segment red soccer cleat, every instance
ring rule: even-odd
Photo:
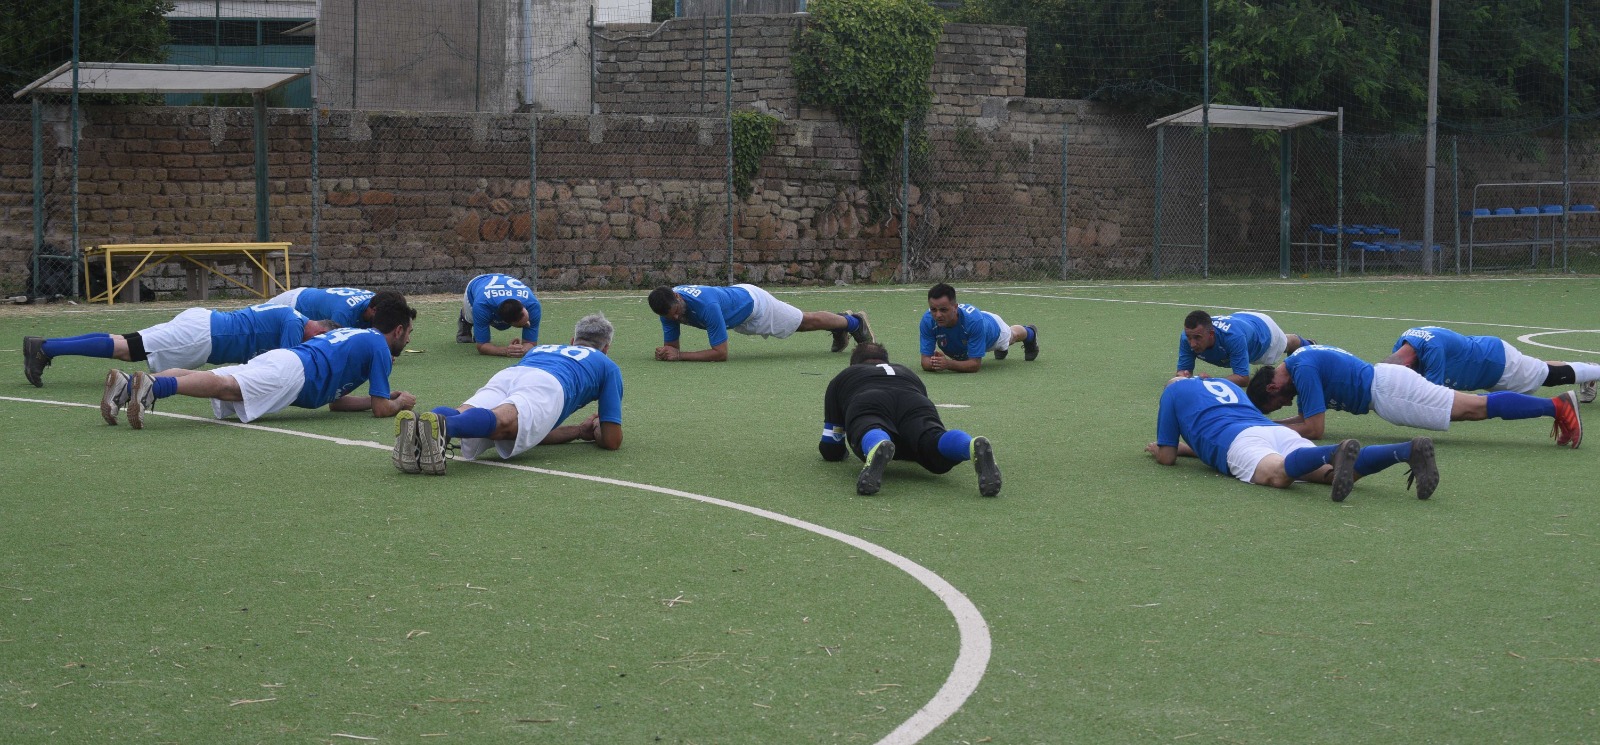
[[[1568,446],[1576,450],[1580,445],[1582,438],[1582,426],[1578,406],[1577,395],[1572,391],[1567,391],[1554,398],[1555,412],[1555,422],[1551,433],[1559,446]]]

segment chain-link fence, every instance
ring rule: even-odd
[[[1315,276],[1391,273],[1596,270],[1600,239],[1600,166],[1592,124],[1581,114],[1494,131],[1444,132],[1439,141],[1435,201],[1426,205],[1427,151],[1421,131],[1379,132],[1367,109],[1285,130],[1149,125],[1194,100],[1191,56],[1139,57],[1126,48],[1101,60],[1049,54],[1040,46],[1060,41],[1033,27],[945,24],[929,84],[932,106],[909,121],[887,173],[868,167],[861,131],[828,106],[808,101],[793,62],[798,39],[823,23],[800,4],[742,3],[725,19],[720,2],[680,4],[673,14],[640,2],[606,4],[479,0],[441,13],[434,2],[321,2],[221,2],[168,12],[167,62],[305,68],[312,74],[264,93],[266,160],[258,163],[250,95],[177,93],[107,107],[89,90],[75,116],[66,96],[52,93],[0,108],[0,283],[8,294],[91,294],[81,252],[101,243],[291,242],[295,282],[453,291],[476,273],[503,270],[544,288],[633,288],[680,282],[824,283]],[[1144,85],[1091,85],[1091,101],[1029,96],[1037,86],[1070,86],[1090,68],[1123,58],[1153,59]],[[147,272],[140,282],[153,293],[187,289],[182,269]],[[249,266],[220,266],[207,290],[236,292]],[[1160,33],[1178,50],[1197,14],[1167,17]],[[267,220],[257,224],[258,166],[266,172]],[[774,133],[764,147],[743,128],[750,120]],[[1569,80],[1580,88],[1597,74],[1586,60]],[[1136,90],[1153,91],[1143,108],[1126,100]]]

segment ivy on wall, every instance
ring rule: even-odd
[[[748,198],[753,192],[752,179],[759,169],[760,161],[775,145],[778,120],[775,116],[752,110],[738,110],[732,113],[733,143],[733,183],[736,195],[741,199]]]
[[[896,188],[895,159],[902,145],[902,123],[911,121],[913,156],[927,149],[922,123],[933,101],[928,82],[943,24],[941,14],[925,0],[814,0],[807,5],[810,18],[797,32],[793,46],[793,67],[802,104],[830,108],[844,124],[854,129],[860,139],[863,183],[871,196],[875,214],[892,202]]]

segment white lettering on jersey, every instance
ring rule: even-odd
[[[1203,385],[1215,398],[1219,402],[1225,404],[1233,404],[1238,402],[1238,397],[1234,390],[1219,380],[1207,379],[1203,379]]]
[[[539,345],[533,348],[532,352],[541,353],[554,353],[563,355],[575,360],[581,360],[586,358],[593,351],[590,347],[549,344],[544,345]]]
[[[679,286],[674,288],[674,292],[684,295],[698,298],[701,294],[700,288],[693,286]]]
[[[1426,341],[1431,341],[1435,336],[1425,328],[1414,328],[1408,330],[1402,334],[1402,338],[1417,338]]]
[[[895,376],[896,373],[892,366],[886,363],[880,363],[875,366],[880,368],[889,376]]]
[[[367,333],[368,330],[364,329],[343,327],[324,334],[330,344],[337,344],[342,342],[349,338],[358,334]]]

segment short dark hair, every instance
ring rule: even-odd
[[[1184,320],[1184,329],[1193,329],[1200,328],[1211,325],[1212,319],[1209,313],[1203,310],[1194,310],[1187,315]]]
[[[521,319],[524,309],[523,303],[515,298],[508,298],[499,304],[497,311],[497,315],[502,322],[509,324],[513,324]]]
[[[928,294],[928,299],[947,298],[954,304],[956,297],[956,291],[951,285],[942,282],[936,284],[929,289]]]
[[[412,319],[417,318],[417,311],[409,306],[402,300],[399,304],[387,303],[375,309],[372,327],[382,333],[386,334],[401,326],[410,326]]]
[[[850,364],[854,365],[874,361],[889,363],[889,358],[886,348],[881,344],[874,342],[866,342],[855,345],[850,358]]]
[[[1272,382],[1275,372],[1275,366],[1261,366],[1248,382],[1247,395],[1251,403],[1264,412],[1272,397],[1271,393],[1267,391],[1267,386]]]
[[[377,291],[368,302],[368,307],[374,310],[375,314],[385,307],[390,306],[407,306],[407,301],[404,295],[397,291],[389,290]]]
[[[652,290],[648,297],[649,306],[655,314],[663,316],[667,314],[678,300],[675,292],[671,287],[663,285]]]

